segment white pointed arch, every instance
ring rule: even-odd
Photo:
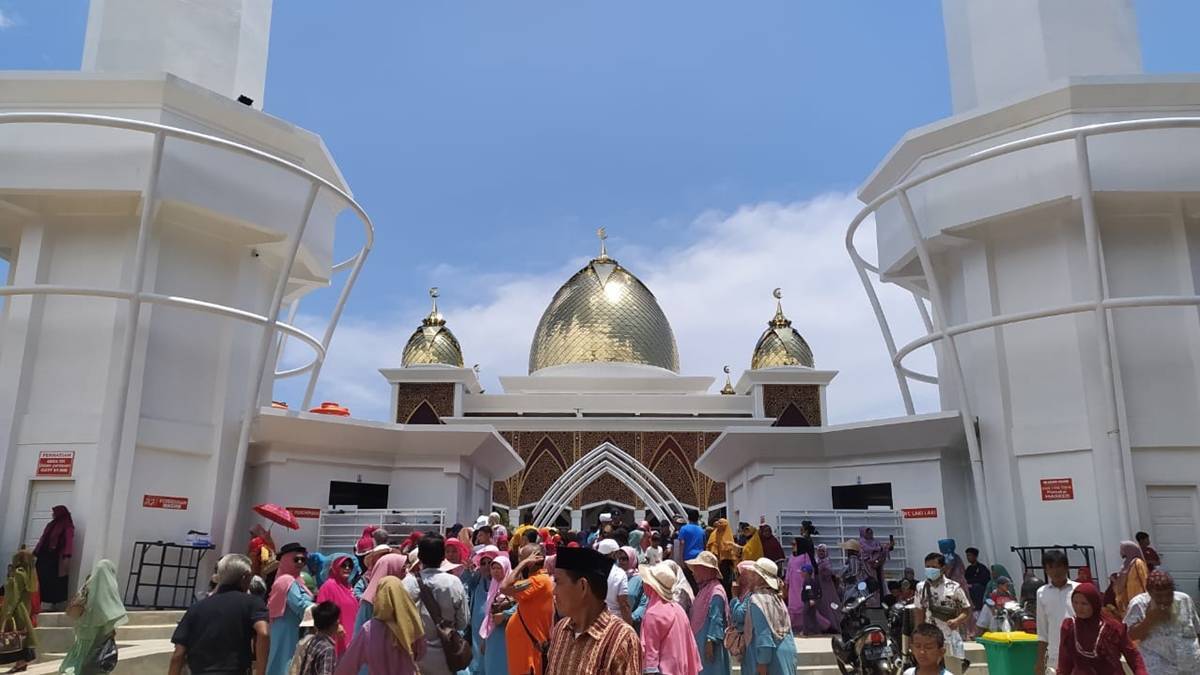
[[[548,526],[562,509],[567,507],[570,501],[597,478],[608,473],[624,483],[635,493],[660,520],[667,520],[674,516],[684,516],[686,512],[684,506],[661,480],[633,457],[613,444],[606,441],[585,455],[566,470],[551,486],[536,506],[532,515],[532,524],[538,527]]]

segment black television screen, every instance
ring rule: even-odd
[[[379,484],[356,482],[331,481],[329,491],[329,506],[354,506],[365,509],[382,509],[387,508],[389,486],[385,484]]]
[[[864,484],[840,486],[832,486],[832,505],[834,509],[853,509],[864,510],[872,506],[881,506],[889,509],[893,508],[892,491],[892,483],[874,483],[870,484]]]

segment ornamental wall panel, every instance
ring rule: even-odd
[[[811,426],[820,426],[822,418],[820,389],[818,385],[763,385],[763,399],[764,415],[768,418],[778,419],[785,411],[789,404],[793,405],[800,411]]]
[[[526,463],[526,468],[506,481],[496,482],[493,490],[495,502],[512,507],[540,502],[559,477],[582,457],[608,441],[635,459],[661,480],[680,502],[702,509],[725,501],[724,486],[694,469],[694,462],[720,434],[716,432],[640,432],[615,430],[609,431],[549,432],[539,431],[505,431],[500,433]],[[579,509],[588,504],[612,500],[641,509],[648,507],[632,489],[609,473],[598,477],[569,501],[571,508]]]
[[[454,415],[454,383],[401,383],[397,385],[397,398],[396,421],[401,424],[406,423],[423,402],[427,403],[440,418]]]

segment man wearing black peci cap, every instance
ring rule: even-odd
[[[641,675],[643,659],[640,640],[632,627],[608,611],[606,603],[607,579],[613,565],[613,560],[589,548],[563,548],[558,551],[554,576],[554,597],[557,610],[563,617],[554,627],[551,633],[546,675]]]

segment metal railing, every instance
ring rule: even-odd
[[[247,377],[247,405],[240,427],[222,549],[232,551],[232,538],[240,504],[251,426],[258,410],[271,342],[277,334],[296,338],[314,350],[313,360],[301,366],[281,371],[272,369],[275,379],[309,373],[302,409],[309,407],[334,332],[352,288],[374,242],[374,224],[361,206],[343,189],[306,168],[263,151],[227,139],[151,122],[91,114],[35,112],[31,113],[0,113],[0,124],[55,124],[92,126],[146,133],[153,136],[151,163],[142,193],[131,288],[106,289],[42,284],[0,287],[0,296],[44,295],[104,297],[127,301],[122,356],[113,414],[112,435],[99,454],[99,476],[115,489],[105,491],[107,504],[102,525],[91,533],[108,548],[109,557],[120,554],[119,543],[108,536],[113,518],[118,518],[127,500],[116,498],[119,468],[132,466],[132,452],[122,452],[136,340],[146,330],[139,324],[142,303],[179,307],[218,315],[263,327]],[[174,138],[231,152],[277,167],[308,181],[309,187],[300,222],[284,244],[285,253],[267,311],[263,314],[195,299],[148,292],[144,288],[148,249],[155,217],[165,139]],[[315,203],[322,190],[332,194],[354,213],[364,229],[364,243],[355,254],[331,266],[333,274],[349,270],[321,339],[278,319],[283,299]]]
[[[1200,127],[1200,117],[1167,117],[1094,124],[1042,134],[992,147],[902,181],[869,202],[849,224],[845,244],[878,320],[908,415],[915,413],[908,380],[937,384],[937,377],[913,371],[903,366],[903,359],[918,348],[937,342],[943,346],[946,370],[958,396],[959,408],[965,427],[973,478],[980,503],[981,528],[990,551],[998,553],[992,534],[982,470],[982,458],[974,428],[975,422],[955,338],[970,332],[1049,317],[1092,312],[1095,318],[1100,371],[1105,392],[1108,436],[1112,440],[1111,455],[1124,489],[1116,491],[1121,532],[1132,531],[1130,523],[1136,520],[1135,503],[1128,497],[1134,493],[1131,457],[1127,439],[1119,427],[1118,400],[1124,397],[1115,385],[1109,311],[1122,308],[1200,305],[1200,295],[1110,297],[1095,206],[1088,143],[1089,137],[1129,132]],[[949,325],[941,285],[933,272],[929,247],[921,232],[908,195],[909,191],[934,179],[976,164],[1014,152],[1059,142],[1072,142],[1075,149],[1076,188],[1080,203],[1093,299],[1030,311],[1005,314],[977,321]],[[932,316],[927,315],[923,299],[913,293],[929,333],[897,349],[890,327],[868,273],[882,277],[878,267],[862,258],[854,244],[855,235],[865,219],[894,198],[898,202],[925,279]]]

